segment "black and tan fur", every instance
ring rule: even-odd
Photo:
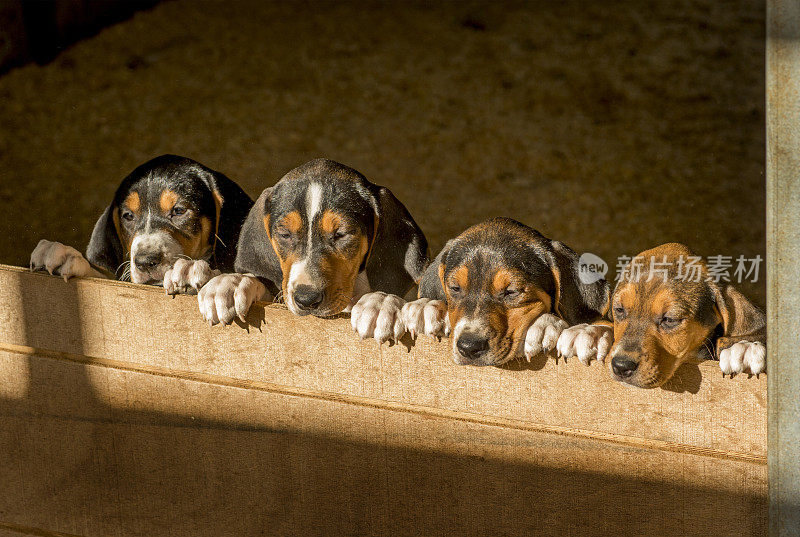
[[[527,330],[539,316],[545,313],[554,313],[569,324],[592,322],[601,317],[609,292],[608,283],[603,279],[590,284],[583,284],[578,277],[578,255],[560,242],[548,239],[532,228],[508,218],[494,218],[471,227],[447,244],[423,275],[418,297],[445,301],[454,341],[453,352],[457,363],[475,365],[499,365],[521,354]]]
[[[109,204],[96,223],[87,248],[86,258],[93,268],[69,275],[69,265],[65,263],[54,270],[66,277],[70,275],[92,275],[120,279],[130,279],[135,283],[159,284],[177,259],[207,260],[212,269],[231,270],[235,259],[235,249],[242,224],[253,202],[239,186],[224,175],[188,158],[172,155],[162,155],[139,166],[123,179]],[[48,255],[32,256],[31,268],[45,268],[37,265]],[[41,247],[54,246],[64,249],[63,245],[42,240]],[[75,249],[68,248],[75,256],[81,256]]]
[[[274,292],[279,290],[291,312],[300,315],[330,316],[349,309],[357,298],[372,289],[403,295],[415,286],[427,261],[427,240],[407,210],[387,188],[372,183],[356,170],[327,159],[317,159],[302,165],[286,174],[277,184],[263,191],[252,209],[242,230],[235,266],[237,272],[252,274],[259,278]]]
[[[724,282],[717,283],[709,277],[706,265],[700,262],[701,271],[697,282],[680,277],[679,270],[686,270],[678,264],[680,259],[687,260],[694,255],[686,246],[676,243],[668,243],[638,254],[623,272],[613,293],[608,316],[613,325],[615,343],[610,352],[609,368],[616,379],[638,387],[651,388],[664,384],[683,363],[707,359],[719,359],[721,352],[742,341],[765,343],[766,338],[764,314],[731,285]],[[651,265],[664,270],[651,272]]]

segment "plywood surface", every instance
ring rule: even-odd
[[[449,341],[420,341],[410,349],[358,340],[350,331],[348,319],[298,319],[279,306],[255,307],[247,326],[209,327],[201,322],[194,297],[167,298],[157,289],[96,280],[71,281],[0,267],[0,484],[0,534],[22,528],[75,535],[603,535],[762,535],[766,529],[765,379],[722,379],[712,364],[684,372],[685,377],[670,390],[636,390],[613,383],[601,367],[542,360],[510,369],[458,367],[450,361]]]

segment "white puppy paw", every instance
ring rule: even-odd
[[[219,270],[212,270],[208,262],[204,260],[195,260],[180,258],[175,261],[173,266],[164,274],[163,285],[166,294],[171,295],[181,293],[185,293],[192,289],[198,291],[212,278],[220,274]]]
[[[405,302],[401,297],[383,292],[374,292],[363,295],[352,309],[351,314],[351,326],[362,339],[373,337],[381,344],[386,341],[397,341],[405,332],[405,327],[402,321],[400,313]]]
[[[254,302],[265,298],[267,294],[266,287],[256,277],[234,273],[215,276],[202,287],[198,294],[198,304],[202,316],[211,326],[218,323],[229,324],[237,317],[243,321],[249,309]]]
[[[546,313],[539,316],[527,332],[524,347],[524,354],[528,361],[535,355],[555,349],[560,335],[568,326],[567,322],[557,316],[549,313]]]
[[[579,324],[566,329],[561,333],[556,346],[559,354],[565,358],[576,356],[584,364],[588,366],[593,359],[603,362],[613,344],[613,331],[611,327],[600,325]]]
[[[30,260],[30,270],[37,270],[44,269],[51,274],[57,274],[63,277],[66,282],[71,277],[101,276],[91,266],[81,253],[74,248],[60,243],[42,239],[32,252]]]
[[[448,315],[447,314],[447,305],[444,301],[422,298],[415,301],[409,302],[404,305],[401,312],[401,316],[406,329],[414,339],[419,334],[424,334],[433,337],[449,336],[451,329]]]
[[[720,367],[724,375],[732,375],[736,373],[746,373],[757,375],[764,372],[766,368],[766,349],[764,344],[760,342],[740,341],[721,351],[719,358]]]

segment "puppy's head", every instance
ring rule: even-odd
[[[526,332],[537,317],[546,312],[555,312],[571,322],[585,322],[599,317],[608,295],[608,286],[604,279],[585,286],[578,280],[578,256],[563,244],[547,239],[536,231],[512,219],[496,218],[469,228],[446,246],[426,272],[420,285],[420,297],[446,300],[452,332],[454,361],[460,365],[500,365],[522,354]]]
[[[119,275],[127,263],[131,281],[135,283],[160,283],[165,273],[178,257],[197,259],[209,257],[216,243],[218,226],[223,199],[216,185],[216,173],[190,159],[165,154],[138,167],[122,181],[110,205],[96,224],[87,252],[89,261],[112,274]]]
[[[410,218],[403,220],[395,214],[401,206],[388,190],[368,182],[359,172],[327,159],[317,159],[292,170],[273,187],[263,192],[243,229],[237,256],[237,270],[250,272],[270,280],[280,287],[284,299],[292,314],[330,316],[341,312],[351,305],[358,282],[365,292],[376,284],[387,271],[399,271],[398,283],[420,276],[427,246],[424,237]],[[405,266],[403,254],[411,250],[410,270]],[[383,266],[373,272],[376,260]],[[402,236],[410,230],[410,237]]]
[[[719,351],[739,339],[758,336],[765,323],[763,314],[731,286],[717,283],[709,278],[706,265],[683,244],[669,243],[641,253],[635,257],[623,272],[612,297],[609,312],[614,324],[614,345],[610,352],[609,368],[616,379],[638,387],[649,388],[658,387],[671,378],[679,366],[683,363],[715,358]],[[732,342],[720,346],[726,339]]]

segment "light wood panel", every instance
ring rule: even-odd
[[[167,298],[157,289],[100,280],[65,281],[7,267],[0,270],[0,461],[0,522],[76,535],[604,535],[763,535],[766,529],[765,379],[723,379],[713,363],[685,370],[672,390],[638,390],[614,383],[599,364],[589,367],[543,359],[514,368],[468,368],[451,363],[449,341],[420,340],[411,348],[361,341],[350,332],[348,319],[296,318],[280,306],[254,307],[247,326],[209,327],[201,322],[194,297]]]

